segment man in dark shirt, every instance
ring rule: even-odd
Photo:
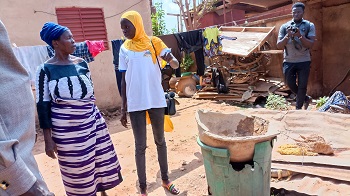
[[[315,27],[313,23],[304,19],[303,18],[305,7],[304,3],[298,2],[292,6],[292,11],[293,19],[284,24],[280,27],[277,44],[277,48],[284,50],[283,72],[285,76],[285,81],[291,91],[297,95],[296,102],[296,109],[301,109],[303,105],[306,110],[311,100],[311,97],[306,95],[308,79],[310,71],[311,58],[310,53],[310,49],[313,47],[316,35],[315,31]],[[295,81],[298,77],[298,82]]]

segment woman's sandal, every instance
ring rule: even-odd
[[[175,186],[172,182],[167,183],[169,184],[164,184],[164,183],[161,185],[171,193],[175,195],[178,195],[180,192]]]

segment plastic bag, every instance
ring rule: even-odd
[[[169,115],[164,115],[164,131],[167,132],[172,132],[174,128],[174,127]]]
[[[167,132],[172,132],[174,128],[174,127],[169,115],[164,115],[164,131]],[[152,123],[151,122],[149,115],[147,110],[146,112],[146,123],[147,125]]]

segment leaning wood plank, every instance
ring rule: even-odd
[[[215,97],[214,100],[223,100],[232,101],[236,101],[240,102],[241,101],[241,97],[236,97],[238,98],[232,97]]]
[[[268,33],[271,29],[271,27],[244,27],[228,26],[223,26],[219,28],[221,29],[219,30],[224,31],[241,32],[261,32]]]
[[[287,97],[288,96],[290,95],[287,93],[282,92],[278,91],[275,91],[274,94],[275,94]]]
[[[257,53],[268,54],[283,54],[283,50],[268,50],[264,51],[257,51]]]
[[[253,27],[221,27],[220,30],[220,35],[228,37],[236,37],[236,40],[224,39],[222,41],[223,49],[223,53],[226,53],[245,57],[250,55],[251,53],[256,52],[260,50],[260,46],[264,44],[267,39],[271,36],[274,27],[259,27],[261,28]]]
[[[229,85],[230,92],[231,90],[244,91],[248,90],[248,87],[230,87]]]
[[[277,163],[272,162],[274,163],[271,163],[271,167],[274,168],[283,169],[299,173],[302,173],[312,175],[329,178],[345,181],[350,182],[350,168],[344,167],[338,167],[323,165],[324,166],[313,164],[303,165],[299,164],[281,163],[283,162]]]

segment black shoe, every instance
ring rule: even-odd
[[[312,101],[312,97],[307,95],[305,98],[305,100],[303,106],[305,110],[307,110],[309,106],[309,105]]]

